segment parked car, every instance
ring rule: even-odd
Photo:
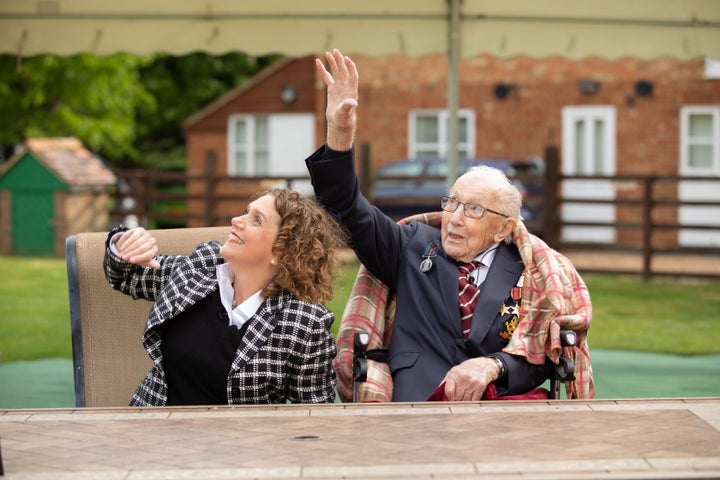
[[[448,173],[448,164],[446,159],[434,157],[425,157],[395,161],[376,170],[373,186],[373,201],[383,212],[396,219],[403,218],[414,214],[440,210],[440,197],[447,194],[446,180]],[[500,169],[509,177],[518,188],[524,200],[530,193],[529,187],[515,177],[521,171],[527,176],[533,176],[541,181],[543,162],[535,158],[524,161],[489,158],[459,158],[457,176],[469,170],[472,166],[485,165]],[[534,220],[539,218],[540,211],[524,206],[521,214],[525,220]],[[540,194],[534,189],[532,195]],[[533,185],[540,185],[538,181]]]

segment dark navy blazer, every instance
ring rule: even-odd
[[[495,382],[500,395],[514,395],[524,393],[542,384],[546,377],[545,367],[528,364],[524,358],[500,352],[507,343],[517,321],[517,299],[513,300],[511,292],[517,284],[524,268],[515,245],[501,244],[482,287],[480,299],[473,316],[469,340],[463,340],[458,302],[458,264],[443,251],[439,228],[416,222],[400,226],[372,205],[361,195],[354,167],[353,152],[335,152],[322,147],[306,160],[318,201],[338,216],[350,233],[353,248],[359,259],[371,273],[397,293],[397,304],[388,361],[393,377],[393,401],[425,401],[438,386],[451,368],[472,357],[492,355],[501,356],[508,368],[506,376]],[[424,273],[420,266],[426,252],[432,256],[432,268]]]

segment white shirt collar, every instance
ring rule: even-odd
[[[471,276],[474,280],[474,284],[477,286],[481,285],[486,279],[489,269],[496,255],[500,243],[498,242],[476,256],[474,260],[480,263],[480,265]]]
[[[499,247],[500,243],[498,242],[476,256],[474,260],[479,262],[482,265],[489,268],[493,261],[496,255],[498,247]]]
[[[232,307],[234,293],[233,288],[234,274],[228,263],[220,265],[217,269],[217,276],[221,301],[229,316],[229,325],[234,325],[240,327],[256,313],[262,303],[261,290],[256,292],[234,309]]]

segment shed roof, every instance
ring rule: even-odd
[[[79,139],[72,137],[60,137],[56,138],[33,138],[26,141],[22,150],[14,159],[16,161],[29,151],[51,171],[70,186],[100,186],[116,184],[117,179],[113,172],[107,167],[101,159],[86,148]],[[15,163],[12,159],[9,168]]]

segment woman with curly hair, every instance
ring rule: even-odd
[[[133,297],[153,301],[142,342],[154,364],[137,389],[129,405],[177,405],[317,403],[334,401],[336,377],[331,363],[337,350],[330,328],[335,316],[322,304],[332,297],[334,278],[340,263],[340,251],[347,238],[338,223],[315,202],[287,189],[271,189],[251,201],[245,213],[231,220],[231,231],[224,244],[213,241],[203,242],[188,256],[159,255],[155,239],[142,226],[129,230],[119,226],[108,235],[104,264],[105,275],[113,288]]]

